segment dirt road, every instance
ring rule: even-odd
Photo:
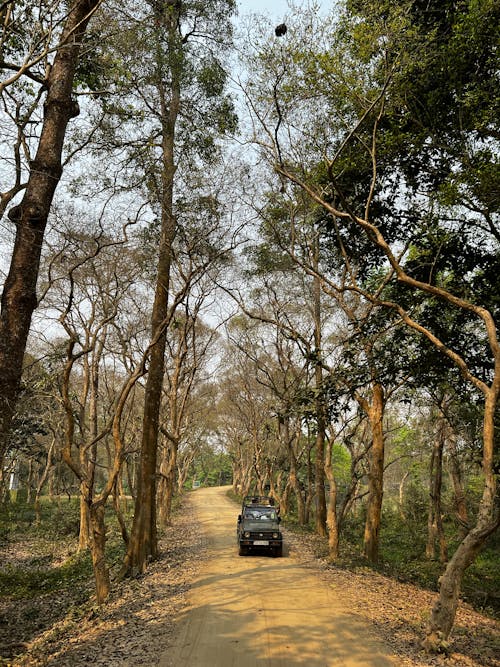
[[[272,558],[265,555],[238,557],[235,536],[238,507],[225,496],[226,488],[208,488],[196,491],[192,497],[208,546],[208,558],[192,587],[188,607],[180,620],[173,647],[161,657],[160,667],[392,667],[396,664],[389,657],[389,649],[370,635],[368,629],[342,605],[342,593],[322,582],[313,571],[298,563],[286,550],[284,558]]]

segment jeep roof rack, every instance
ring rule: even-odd
[[[252,495],[248,495],[243,500],[243,505],[256,505],[275,506],[275,499],[269,496]]]

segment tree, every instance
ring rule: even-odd
[[[140,463],[138,471],[136,506],[128,551],[122,572],[140,572],[157,553],[156,496],[158,439],[165,360],[167,328],[172,319],[171,271],[174,253],[173,243],[183,218],[178,203],[178,194],[184,188],[191,188],[196,176],[201,174],[204,164],[217,162],[216,138],[234,126],[235,119],[230,100],[224,93],[226,74],[219,61],[230,43],[231,35],[229,20],[234,8],[234,0],[215,0],[203,6],[198,2],[186,0],[180,3],[147,2],[142,6],[137,20],[129,20],[125,11],[111,17],[119,26],[113,45],[120,55],[121,64],[114,98],[102,100],[109,121],[102,127],[105,146],[114,145],[121,159],[117,175],[127,188],[139,191],[159,231],[151,323],[151,344],[146,383]]]
[[[310,308],[314,335],[313,347],[302,341],[314,370],[314,396],[316,427],[316,493],[319,510],[317,514],[317,532],[324,536],[326,513],[323,470],[326,465],[330,489],[330,526],[332,531],[338,531],[335,505],[336,487],[330,460],[325,462],[324,453],[327,427],[339,432],[343,430],[343,426],[334,427],[331,423],[336,421],[341,396],[346,394],[354,398],[366,416],[370,425],[372,442],[366,454],[369,461],[367,510],[364,541],[365,556],[373,562],[377,562],[383,497],[384,445],[383,418],[386,403],[405,380],[405,374],[397,367],[401,365],[400,354],[395,358],[392,342],[393,331],[397,323],[387,322],[374,304],[366,304],[350,292],[351,276],[342,266],[342,258],[336,247],[320,242],[324,220],[319,210],[312,206],[299,194],[293,200],[293,193],[287,197],[283,195],[275,198],[269,210],[263,209],[261,213],[266,219],[262,228],[267,237],[272,237],[273,250],[279,249],[289,259],[278,258],[275,269],[296,267],[305,274],[312,283]],[[271,258],[270,248],[263,245],[257,255],[262,260]],[[335,559],[339,541],[332,534],[330,558]],[[322,316],[322,311],[334,311],[336,319],[335,325]],[[330,350],[321,341],[328,336]],[[335,340],[336,353],[332,352],[332,340]],[[331,303],[327,308],[322,304],[329,299]],[[334,442],[328,442],[329,454]],[[275,321],[279,327],[279,316],[275,316]]]
[[[84,229],[78,231],[73,219],[73,229],[60,230],[63,242],[48,260],[48,267],[44,306],[59,313],[58,321],[67,338],[59,341],[54,356],[64,350],[60,381],[60,398],[65,417],[62,453],[65,462],[73,472],[80,486],[80,549],[90,547],[95,578],[97,600],[101,604],[110,592],[110,581],[105,552],[106,536],[105,507],[110,496],[115,495],[123,461],[127,452],[123,434],[122,417],[129,397],[137,381],[144,373],[144,356],[133,374],[122,373],[112,377],[111,371],[117,334],[127,322],[119,316],[127,296],[138,277],[137,254],[129,246],[127,236],[115,238],[104,234],[86,221]],[[123,530],[124,525],[117,502],[115,507]]]
[[[214,281],[221,267],[228,261],[232,248],[230,228],[224,228],[225,216],[223,207],[216,202],[215,198],[200,196],[197,200],[194,196],[184,203],[183,227],[179,231],[173,250],[172,281],[173,304],[172,321],[167,333],[167,356],[164,389],[164,402],[160,426],[164,440],[160,463],[159,495],[160,499],[159,513],[162,523],[167,524],[171,521],[171,505],[174,492],[179,447],[186,438],[193,398],[199,383],[203,381],[207,366],[213,356],[218,334],[216,328],[208,326],[203,322],[202,313],[205,306],[213,297],[216,287]]]
[[[16,236],[9,269],[2,295],[0,321],[0,471],[3,467],[3,458],[8,445],[8,436],[19,388],[24,354],[33,312],[37,304],[36,286],[45,229],[54,194],[61,175],[61,158],[67,125],[72,118],[78,115],[79,108],[73,97],[73,85],[81,47],[90,18],[99,6],[101,0],[77,0],[72,4],[65,20],[61,34],[56,45],[52,47],[55,52],[54,60],[42,82],[35,76],[39,89],[47,91],[44,106],[44,117],[36,154],[31,164],[24,194],[21,202],[9,210],[9,218],[16,226]],[[26,61],[18,67],[15,76],[28,75],[38,61],[36,57],[32,62]],[[1,11],[6,17],[11,8],[6,4]]]

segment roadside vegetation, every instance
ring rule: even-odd
[[[425,522],[415,523],[406,527],[402,526],[398,516],[388,516],[384,513],[382,520],[383,537],[379,561],[376,565],[367,563],[360,547],[362,540],[361,530],[353,526],[346,526],[345,539],[335,566],[349,569],[370,568],[396,580],[414,584],[431,591],[437,591],[437,583],[443,570],[443,565],[438,561],[425,559],[425,549],[426,527]],[[497,537],[491,541],[465,574],[462,587],[462,599],[470,604],[475,609],[496,620],[500,620],[500,599],[498,593],[500,589],[500,577],[498,564],[499,541]],[[326,544],[316,553],[323,558],[327,558],[328,554]],[[452,551],[456,546],[456,541],[449,544]],[[292,524],[294,530],[301,530],[296,524]],[[307,532],[313,532],[311,526]]]
[[[1,665],[40,664],[79,636],[83,629],[92,636],[92,626],[118,621],[96,603],[91,559],[88,550],[78,551],[79,504],[76,499],[42,497],[40,519],[37,523],[32,503],[27,503],[21,492],[14,501],[3,505],[0,517],[0,620]],[[329,560],[327,540],[316,535],[312,521],[308,526],[298,524],[293,505],[283,522],[288,541],[293,534],[293,542],[286,544],[286,554],[293,544],[294,553],[300,557],[310,552],[325,573],[350,573],[357,578],[355,587],[367,587],[371,575],[381,574],[384,582],[393,581],[393,586],[409,584],[434,592],[443,565],[424,559],[426,525],[417,515],[403,529],[398,516],[383,516],[383,538],[380,560],[376,566],[369,563],[362,553],[362,532],[356,521],[346,526],[339,557],[333,565]],[[498,544],[492,542],[469,570],[464,580],[464,600],[486,617],[498,620],[500,613],[498,605]],[[178,523],[186,511],[186,503],[177,496],[174,505],[174,525],[163,544],[159,565],[174,570],[179,568],[192,572],[191,558],[199,559],[196,552],[180,555],[193,538],[191,532],[200,536],[192,519],[183,518],[193,524],[189,529]],[[118,523],[110,513],[107,552],[115,592],[112,597],[114,606],[131,595],[150,604],[147,579],[133,583],[131,593],[116,581],[125,550]],[[467,636],[457,635],[462,650],[464,644],[479,663],[486,665],[495,651],[495,640],[491,627],[473,617],[476,644],[465,641]],[[386,594],[376,593],[365,588],[358,601],[372,622],[384,627]],[[405,654],[418,656],[418,649],[411,648],[411,641],[393,638],[396,646]],[[402,588],[397,600],[394,586],[391,593],[394,604],[407,606],[406,615],[413,606],[403,602],[408,593]],[[231,488],[226,494],[235,502],[235,520],[240,500]],[[86,664],[83,656],[80,663],[74,658],[61,658],[61,664]],[[216,467],[209,471],[216,484],[221,470]],[[119,659],[110,651],[107,664],[119,664]],[[155,603],[169,606],[163,592]],[[144,646],[151,643],[145,627]],[[106,651],[99,658],[106,660]],[[411,631],[418,633],[418,626]]]
[[[1,555],[0,574],[0,646],[0,664],[10,665],[17,655],[21,659],[30,643],[46,632],[54,641],[60,632],[77,627],[81,620],[93,612],[95,605],[95,585],[91,557],[88,550],[79,550],[79,499],[63,497],[56,500],[42,497],[40,503],[40,513],[37,519],[32,503],[26,503],[25,493],[20,493],[15,501],[3,503],[0,512],[0,551]],[[110,517],[106,557],[115,573],[124,556],[124,545],[116,522]]]

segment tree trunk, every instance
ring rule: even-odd
[[[404,507],[404,489],[405,483],[411,472],[407,471],[403,476],[399,485],[399,511],[400,517],[403,521],[406,520],[406,515]]]
[[[426,557],[429,559],[435,559],[436,542],[439,542],[440,562],[447,562],[447,549],[442,520],[441,498],[442,482],[442,465],[446,426],[444,417],[441,413],[438,418],[437,431],[434,440],[430,464],[428,526],[428,535],[426,549]]]
[[[36,523],[40,523],[41,519],[41,513],[40,498],[41,492],[49,474],[52,468],[52,459],[55,446],[56,442],[56,437],[54,436],[51,441],[47,454],[47,458],[45,466],[43,471],[38,481],[34,502],[34,508],[36,520]]]
[[[298,521],[299,525],[305,525],[305,504],[303,495],[297,475],[297,458],[294,449],[293,442],[294,438],[290,433],[290,426],[288,417],[284,417],[280,416],[278,422],[278,430],[280,438],[288,453],[288,458],[290,470],[289,475],[289,488],[293,489],[296,499],[297,505]]]
[[[154,422],[154,418],[157,413],[154,409],[154,405],[145,403],[143,425],[144,431],[138,475],[134,515],[132,528],[127,552],[124,565],[125,572],[133,576],[144,571],[148,560],[157,556],[156,511],[156,438],[158,421]],[[146,422],[150,415],[152,421]]]
[[[316,439],[316,465],[315,469],[316,477],[316,532],[324,538],[327,534],[326,523],[327,511],[326,504],[325,481],[324,458],[325,438],[324,421],[321,419],[318,425],[319,429]]]
[[[32,494],[34,479],[36,475],[35,467],[33,464],[33,460],[29,458],[28,465],[28,474],[26,482],[26,500],[27,504],[31,504]]]
[[[127,528],[125,519],[123,515],[122,510],[120,503],[121,493],[119,492],[120,480],[118,477],[113,487],[113,504],[115,511],[120,527],[121,534],[125,545],[128,545],[129,541],[129,536]]]
[[[155,293],[152,315],[152,347],[145,390],[141,452],[137,481],[137,493],[134,516],[129,545],[123,569],[133,574],[144,571],[148,559],[157,557],[156,494],[156,477],[159,419],[164,375],[169,286],[173,244],[176,228],[176,221],[173,209],[173,192],[176,167],[174,155],[175,132],[180,103],[180,63],[179,52],[182,48],[177,30],[178,10],[167,7],[158,9],[158,23],[168,34],[168,61],[170,65],[170,90],[165,89],[163,65],[165,57],[160,37],[157,46],[157,79],[155,83],[158,92],[162,127],[162,180],[161,229]]]
[[[497,484],[494,469],[495,433],[495,419],[496,403],[500,387],[500,369],[497,364],[495,377],[491,388],[485,394],[485,399],[483,430],[483,462],[484,488],[477,519],[476,525],[460,543],[455,553],[448,563],[446,569],[439,582],[439,595],[432,610],[423,645],[428,651],[437,652],[444,649],[454,622],[463,574],[479,553],[487,539],[500,526],[500,518],[497,505]]]
[[[328,503],[327,512],[328,544],[329,550],[329,560],[334,561],[338,558],[339,546],[339,535],[336,506],[337,496],[337,486],[332,463],[332,447],[333,443],[331,437],[327,444],[325,456],[325,472],[329,485]]]
[[[105,510],[104,505],[98,504],[92,504],[89,509],[89,513],[91,529],[91,552],[96,588],[96,595],[98,604],[103,603],[108,597],[110,590],[109,570],[106,564],[105,555],[106,533],[104,518]]]
[[[195,455],[193,450],[192,452],[187,453],[183,456],[181,461],[177,465],[177,491],[180,496],[183,493],[185,484],[186,484]]]
[[[136,485],[135,481],[137,476],[135,473],[136,469],[135,460],[131,457],[127,457],[125,467],[129,492],[133,500],[137,499],[136,498]]]
[[[172,504],[174,492],[176,467],[177,463],[177,443],[170,442],[160,466],[160,486],[161,490],[159,494],[159,519],[162,526],[168,526],[171,524]]]
[[[33,312],[37,304],[36,287],[46,225],[54,194],[62,173],[61,158],[67,125],[79,112],[78,106],[72,97],[74,76],[80,49],[90,16],[99,4],[101,0],[77,0],[72,3],[57,52],[46,83],[47,94],[44,106],[44,118],[36,156],[30,167],[30,174],[22,201],[8,212],[9,218],[16,226],[16,237],[9,270],[4,286],[1,301],[0,328],[0,468],[2,467],[20,384],[24,354]]]
[[[86,490],[89,482],[85,481],[80,484],[80,511],[79,534],[79,539],[78,550],[81,551],[85,550],[90,546],[91,531],[88,500],[85,496]]]
[[[368,495],[367,512],[364,535],[364,552],[369,561],[375,564],[378,560],[379,546],[379,539],[383,494],[384,452],[383,418],[384,406],[384,395],[382,386],[378,383],[374,383],[372,403],[368,411],[372,434],[372,443],[369,454]]]
[[[453,626],[457,608],[462,579],[465,571],[474,560],[482,548],[486,540],[492,532],[498,528],[498,520],[494,524],[490,524],[483,527],[476,526],[459,545],[455,553],[449,562],[444,573],[439,580],[439,596],[434,605],[423,645],[425,649],[431,652],[439,652],[446,649],[446,642]]]
[[[250,489],[252,485],[252,479],[250,473],[251,467],[246,468],[246,474],[243,479],[240,489],[241,489],[241,494],[244,498],[245,497],[250,494]]]
[[[456,445],[456,435],[449,426],[448,443],[448,449],[449,455],[448,464],[448,468],[454,492],[454,505],[455,513],[459,526],[459,532],[462,539],[466,536],[469,530],[469,520],[465,493],[463,485],[461,468]]]
[[[306,525],[309,523],[312,503],[314,498],[313,481],[313,467],[311,459],[311,449],[308,449],[307,470],[307,485],[305,503],[305,516],[304,520]]]
[[[325,443],[326,421],[325,399],[323,393],[323,374],[321,362],[322,346],[321,313],[321,286],[319,277],[315,276],[313,280],[314,319],[315,361],[315,383],[316,399],[315,404],[317,426],[316,443],[316,464],[315,468],[316,482],[316,532],[324,538],[327,534],[327,514],[325,488]],[[319,260],[319,250],[318,239],[316,239],[315,248],[315,269]]]

